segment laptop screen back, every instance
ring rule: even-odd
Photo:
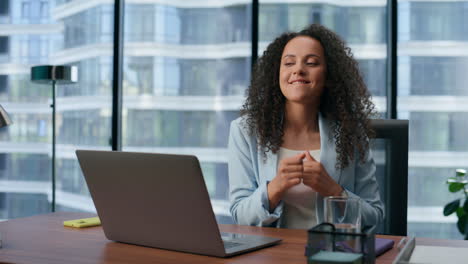
[[[198,160],[195,156],[143,153],[77,150],[76,153],[97,211],[102,223],[106,237],[111,240],[134,244],[201,254],[218,255],[224,254],[224,249]]]

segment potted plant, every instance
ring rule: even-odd
[[[455,212],[458,218],[457,225],[459,231],[463,236],[465,240],[468,240],[468,193],[467,184],[468,182],[465,177],[466,175],[466,170],[460,169],[456,169],[456,177],[451,177],[447,180],[448,188],[449,192],[454,193],[460,193],[461,197],[450,202],[444,206],[443,212],[444,216],[449,216]]]

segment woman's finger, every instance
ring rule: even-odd
[[[305,153],[301,153],[294,156],[284,159],[281,161],[283,165],[293,165],[302,164],[302,162],[306,155]]]
[[[301,178],[303,177],[303,173],[301,172],[290,172],[292,173],[287,173],[286,176],[286,178],[290,179],[295,178]]]
[[[311,161],[318,162],[315,160],[316,159],[311,156],[309,151],[305,151],[305,156],[306,160]]]
[[[302,172],[303,170],[303,166],[301,165],[289,165],[285,167],[286,172]]]
[[[287,181],[288,185],[288,187],[290,187],[298,184],[302,181],[301,180],[300,178],[294,178],[290,179]]]

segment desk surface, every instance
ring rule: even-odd
[[[229,225],[220,225],[221,232],[232,232],[270,236],[282,238],[282,242],[278,245],[225,259],[157,249],[114,242],[106,239],[101,227],[96,227],[79,229],[64,227],[62,221],[95,216],[87,213],[53,213],[49,214],[11,220],[0,223],[0,231],[4,247],[0,249],[0,262],[49,264],[60,263],[212,263],[306,263],[304,255],[304,248],[307,238],[307,232],[303,230],[298,230]],[[468,247],[468,241],[425,239],[418,239],[418,244],[451,246],[458,247]],[[394,248],[377,259],[377,263],[391,263],[398,251]],[[391,238],[397,243],[403,237],[391,236],[382,236],[377,237]]]

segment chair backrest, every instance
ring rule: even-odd
[[[380,188],[381,198],[385,206],[385,218],[382,224],[378,226],[377,232],[383,234],[406,236],[407,232],[407,211],[408,189],[408,120],[378,119],[371,120],[371,126],[374,130],[376,135],[371,146],[376,162],[377,169],[376,174],[377,180]]]

